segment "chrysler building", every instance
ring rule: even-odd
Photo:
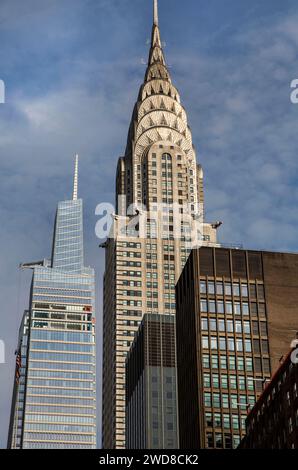
[[[147,313],[175,315],[175,286],[190,251],[190,237],[194,225],[198,244],[216,245],[216,231],[219,224],[208,224],[204,222],[203,170],[197,160],[186,112],[181,103],[179,92],[172,82],[163,51],[159,26],[157,0],[154,0],[154,16],[148,64],[143,82],[132,114],[124,156],[119,158],[116,177],[116,211],[111,235],[104,244],[106,252],[104,283],[103,354],[103,391],[102,444],[105,449],[125,449],[125,363],[127,354],[143,315]],[[187,217],[183,217],[177,234],[175,219],[186,212]]]

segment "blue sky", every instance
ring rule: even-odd
[[[71,196],[73,154],[80,153],[80,194],[85,200],[85,232],[86,262],[97,268],[99,319],[101,315],[101,289],[104,258],[94,233],[96,218],[93,211],[100,201],[114,201],[114,181],[117,158],[124,152],[130,116],[145,70],[142,60],[147,58],[152,19],[152,0],[4,0],[0,1],[0,78],[6,83],[6,103],[0,106],[0,297],[1,301],[0,338],[6,342],[6,364],[0,366],[0,447],[4,447],[6,442],[14,367],[14,352],[22,310],[27,306],[29,273],[19,273],[17,267],[20,262],[41,259],[50,254],[54,215],[57,202]],[[207,219],[224,221],[220,234],[221,242],[240,243],[249,248],[297,251],[298,155],[298,106],[290,102],[290,82],[298,76],[298,13],[296,0],[252,0],[248,2],[236,0],[186,0],[160,0],[160,23],[166,56],[174,83],[179,89],[183,103],[188,113],[198,160],[204,167],[207,213]]]

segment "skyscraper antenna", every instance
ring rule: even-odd
[[[154,0],[154,25],[158,26],[159,21],[158,16],[158,0]]]
[[[78,153],[75,157],[75,167],[74,176],[73,193],[73,200],[77,200],[78,198],[78,162],[79,158]]]

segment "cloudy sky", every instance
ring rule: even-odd
[[[152,0],[0,0],[0,78],[6,83],[6,104],[0,104],[0,274],[0,338],[6,343],[6,364],[0,366],[0,448],[6,444],[18,327],[23,310],[27,304],[30,273],[18,271],[18,263],[37,260],[49,256],[56,203],[71,196],[73,154],[80,153],[80,194],[85,202],[85,229],[86,263],[97,266],[99,317],[102,309],[101,289],[104,257],[94,233],[96,218],[93,210],[100,201],[114,201],[114,178],[117,159],[124,151],[131,112],[144,74],[152,21]],[[198,159],[204,168],[208,220],[223,220],[220,236],[221,242],[240,243],[249,248],[297,251],[298,157],[298,106],[290,102],[290,82],[298,76],[298,19],[297,0],[208,0],[160,0],[160,23],[166,56],[174,82],[180,90],[183,103],[188,112]],[[102,331],[98,321],[98,335]]]

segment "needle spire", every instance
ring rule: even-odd
[[[158,26],[158,0],[154,0],[154,25]]]
[[[78,163],[79,157],[77,154],[75,157],[75,167],[74,176],[73,193],[73,200],[77,200],[78,198]]]

